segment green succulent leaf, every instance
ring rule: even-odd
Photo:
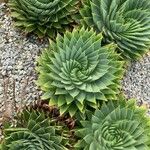
[[[130,150],[128,149],[135,150],[149,150],[150,148],[150,120],[146,115],[146,111],[141,108],[136,106],[136,102],[135,100],[131,100],[127,101],[123,98],[124,99],[120,99],[117,101],[109,101],[108,103],[104,103],[101,108],[102,109],[97,109],[92,117],[87,119],[87,121],[81,122],[83,128],[78,129],[76,132],[77,135],[80,139],[76,145],[77,150],[78,149],[87,150]]]
[[[78,113],[84,113],[86,108],[89,106],[93,108],[97,108],[100,105],[101,101],[106,101],[110,99],[115,99],[116,95],[119,91],[120,85],[120,80],[123,75],[123,62],[120,57],[115,51],[116,45],[112,44],[105,46],[101,45],[102,38],[102,34],[97,35],[92,29],[90,30],[82,28],[80,29],[74,29],[73,32],[68,32],[63,36],[57,36],[56,42],[52,42],[47,50],[44,51],[38,60],[38,64],[37,69],[39,76],[37,83],[45,92],[44,97],[50,97],[50,105],[57,105],[60,109],[61,113],[65,113],[69,112],[72,117]]]
[[[4,130],[5,134],[5,138],[2,143],[1,150],[53,150],[67,150],[67,148],[65,144],[62,144],[66,141],[67,137],[65,136],[64,135],[65,130],[63,131],[60,130],[62,129],[58,126],[56,124],[54,120],[49,118],[46,118],[43,112],[39,112],[34,110],[24,110],[18,118],[17,123],[17,127],[11,127],[7,128]]]
[[[103,32],[105,43],[114,42],[118,45],[118,48],[125,58],[132,59],[136,59],[140,57],[142,55],[149,50],[150,46],[150,1],[148,0],[110,0],[88,0],[84,2],[83,7],[80,12],[81,16],[81,23],[87,27],[92,27],[98,32]]]
[[[63,32],[74,27],[73,26],[77,24],[75,17],[79,15],[79,9],[81,5],[81,1],[79,0],[53,0],[55,1],[47,0],[12,0],[8,3],[11,9],[12,14],[11,15],[15,20],[15,25],[20,28],[26,30],[24,31],[28,33],[32,32],[36,33],[39,37],[46,36],[44,35],[48,36],[53,39],[56,37],[57,33],[65,33]],[[28,27],[31,23],[32,25],[33,26]]]

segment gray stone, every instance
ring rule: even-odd
[[[48,43],[46,39],[43,43],[39,43],[37,37],[33,35],[28,37],[28,38],[23,35],[21,31],[17,29],[13,26],[13,22],[11,18],[7,14],[9,13],[5,13],[8,9],[4,3],[0,5],[0,82],[0,97],[4,97],[3,77],[4,78],[9,78],[8,88],[7,92],[8,100],[13,103],[12,100],[13,100],[14,88],[14,80],[15,82],[15,99],[17,107],[21,106],[21,101],[23,104],[27,104],[32,101],[36,99],[42,93],[38,89],[33,81],[37,78],[37,75],[35,69],[35,58],[39,55],[41,50],[42,50],[45,46],[46,48]],[[5,103],[3,99],[0,99],[0,118],[2,114],[1,110],[5,110],[3,103]]]

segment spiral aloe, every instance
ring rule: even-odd
[[[85,1],[83,9],[81,10],[82,22],[85,26],[91,27],[91,26],[98,32],[99,32],[103,31],[105,42],[115,42],[118,46],[119,51],[126,57],[124,58],[132,59],[136,59],[140,57],[142,55],[149,50],[150,46],[150,1],[148,0],[89,0]]]
[[[45,93],[43,97],[46,99],[50,98],[50,105],[57,105],[60,109],[61,114],[69,112],[72,117],[78,112],[84,113],[87,106],[94,108],[98,107],[101,101],[106,101],[110,99],[115,99],[120,87],[120,80],[123,74],[123,61],[121,61],[120,57],[115,51],[115,45],[111,44],[106,46],[101,46],[102,34],[95,35],[97,34],[92,30],[86,30],[83,28],[81,29],[74,29],[72,33],[68,32],[63,36],[65,37],[59,36],[57,37],[56,42],[52,42],[49,48],[44,51],[38,61],[38,65],[37,69],[39,73],[39,77],[37,83]]]
[[[40,37],[46,35],[52,38],[56,38],[55,37],[58,32],[62,34],[65,30],[72,29],[72,28],[76,23],[74,18],[78,14],[81,2],[80,1],[80,0],[34,0],[11,0],[9,4],[12,12],[12,17],[15,18],[15,22],[16,21],[15,25],[25,30],[25,32],[29,33],[30,32],[34,32]]]
[[[131,100],[127,101],[123,99],[118,100],[120,101],[110,101],[106,104],[103,105],[100,110],[96,110],[94,116],[93,114],[92,118],[87,121],[82,122],[83,128],[78,130],[77,135],[82,138],[81,139],[76,145],[77,149],[88,150],[141,150],[149,150],[150,148],[150,119],[146,116],[145,109],[137,107],[135,103],[137,102],[135,100]]]
[[[10,127],[5,129],[5,138],[3,142],[2,143],[2,150],[52,150],[50,149],[57,150],[67,150],[67,148],[65,146],[65,142],[67,139],[68,141],[67,136],[63,136],[66,134],[64,129],[63,131],[62,128],[62,127],[56,125],[55,120],[49,119],[51,118],[46,118],[44,113],[33,110],[28,111],[30,110],[25,109],[17,119],[17,127],[12,128]]]

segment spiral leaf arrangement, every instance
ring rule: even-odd
[[[136,59],[138,58],[146,52],[147,52],[150,47],[150,1],[148,0],[89,0],[85,1],[83,9],[81,10],[82,22],[85,26],[89,27],[93,27],[97,32],[99,32],[103,31],[105,42],[115,42],[118,46],[118,48],[125,58],[132,59]]]
[[[106,101],[110,99],[115,99],[116,95],[119,91],[120,84],[120,80],[123,74],[123,63],[120,59],[120,57],[115,51],[115,45],[111,44],[106,46],[101,46],[102,34],[95,35],[97,34],[92,30],[86,30],[83,28],[79,29],[74,29],[73,32],[67,32],[64,37],[60,36],[57,37],[56,42],[52,42],[49,48],[44,51],[38,61],[39,67],[38,65],[37,69],[39,73],[39,78],[37,83],[46,94],[42,97],[46,99],[50,98],[50,105],[57,105],[60,109],[61,114],[68,112],[73,116],[78,112],[84,113],[86,107],[89,106],[95,108],[98,106],[101,101]]]
[[[25,30],[26,33],[34,32],[40,37],[47,35],[52,38],[56,38],[55,37],[58,32],[62,34],[65,30],[70,29],[76,24],[75,19],[74,19],[77,14],[78,16],[79,9],[81,4],[80,0],[11,0],[9,5],[12,11],[12,17],[15,18],[15,22],[16,21],[15,25]]]
[[[146,117],[145,109],[136,107],[136,101],[134,100],[125,101],[123,98],[122,100],[116,101],[110,101],[106,104],[103,105],[100,110],[96,110],[92,118],[87,121],[82,122],[82,124],[84,128],[79,130],[78,130],[77,134],[81,137],[81,139],[76,146],[83,150],[130,150],[128,149],[135,150],[149,150],[150,148],[149,142],[150,140],[150,129],[149,131],[150,125],[149,127],[150,119]]]
[[[44,113],[37,111],[34,110],[30,111],[26,109],[21,113],[21,114],[17,121],[17,127],[13,128],[10,127],[5,129],[5,138],[2,144],[2,150],[52,150],[50,149],[57,150],[67,150],[67,148],[65,147],[65,143],[66,139],[68,142],[67,136],[63,136],[65,135],[65,130],[62,131],[62,127],[56,125],[54,120],[50,120],[50,118],[46,118]]]

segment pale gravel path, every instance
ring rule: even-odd
[[[0,4],[0,113],[0,118],[4,111],[5,105],[12,104],[14,103],[14,98],[16,103],[17,107],[20,107],[22,103],[27,103],[32,101],[36,99],[38,99],[39,95],[41,95],[41,91],[38,90],[34,82],[37,76],[36,74],[35,67],[35,60],[38,55],[39,55],[41,50],[45,47],[47,47],[47,43],[48,44],[46,40],[42,42],[40,41],[34,36],[27,37],[21,33],[21,32],[14,28],[13,23],[9,15],[8,16],[8,11],[7,7],[3,4]],[[4,89],[4,80],[6,85]],[[5,88],[6,92],[3,92]]]
[[[140,102],[148,103],[150,106],[150,53],[149,53],[143,57],[143,58],[138,61],[134,62],[131,63],[127,69],[123,82],[123,90],[125,94],[128,98],[135,98]]]

